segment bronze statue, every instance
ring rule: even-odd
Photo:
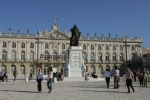
[[[73,33],[72,34],[70,40],[70,46],[78,46],[79,42],[79,40],[81,33],[75,24],[74,27],[69,30]]]

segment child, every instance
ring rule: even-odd
[[[139,74],[138,78],[140,82],[140,88],[143,84],[143,73],[142,73],[140,74]]]

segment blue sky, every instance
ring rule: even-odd
[[[118,34],[118,37],[123,38],[121,37],[129,35],[132,39],[136,36],[140,36],[143,42],[143,47],[144,47],[148,46],[150,49],[150,42],[149,44],[150,34],[150,0],[0,0],[0,27],[4,33],[8,32],[8,28],[11,28],[13,33],[17,33],[18,29],[20,29],[21,33],[26,33],[27,29],[30,29],[30,34],[35,34],[39,30],[43,32],[44,30],[45,29],[50,30],[56,16],[58,18],[57,22],[59,26],[60,31],[62,31],[67,30],[67,34],[71,28],[72,28],[74,24],[76,24],[80,30],[83,36],[86,36],[89,32],[90,36],[94,36],[94,33],[97,33],[97,36],[101,37],[102,33],[103,33],[105,37],[108,37],[108,34],[111,33],[111,36],[114,37]]]

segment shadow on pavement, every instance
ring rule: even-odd
[[[99,91],[87,90],[79,90],[77,91],[82,91],[95,92],[103,92],[116,93],[128,93],[126,92],[115,91],[111,91],[105,90],[106,91],[102,90],[104,91]]]
[[[6,91],[10,92],[8,91],[14,92],[18,92],[31,93],[38,93],[34,91],[24,91],[12,90],[0,90],[1,91],[3,91],[8,92]]]

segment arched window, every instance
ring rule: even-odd
[[[117,54],[113,53],[113,61],[116,61],[116,55]]]
[[[53,55],[53,60],[57,60],[57,52],[54,52]]]
[[[30,53],[30,60],[34,60],[34,52],[32,50]]]
[[[63,60],[63,62],[66,58],[66,56],[64,52],[61,54],[61,60]]]
[[[65,44],[62,44],[62,49],[65,49]]]
[[[49,43],[45,43],[45,48],[48,48],[49,45],[47,44]]]
[[[98,68],[99,74],[103,74],[103,70],[102,66],[99,66]]]
[[[12,44],[12,48],[16,48],[16,43],[14,41]]]
[[[25,43],[24,44],[22,41],[21,48],[25,48]]]
[[[12,76],[14,72],[16,68],[16,66],[15,65],[11,65],[11,74]]]
[[[85,62],[87,59],[87,54],[84,52],[82,52],[82,57]]]
[[[5,42],[3,42],[3,47],[6,48],[7,47],[7,43]]]
[[[94,45],[91,45],[91,50],[94,50]]]
[[[6,60],[7,58],[7,53],[8,52],[4,51],[2,53],[2,60]]]
[[[25,60],[25,52],[23,50],[21,53],[21,60]]]
[[[106,61],[109,61],[109,55],[110,54],[106,53],[105,58]]]
[[[98,61],[102,61],[102,54],[100,52],[98,55]]]
[[[49,53],[47,52],[45,52],[44,56],[44,60],[49,60]]]
[[[83,45],[83,50],[86,50],[86,45]]]
[[[113,51],[116,51],[116,46],[113,46]]]
[[[107,44],[106,46],[106,50],[109,50],[109,46]]]
[[[101,50],[101,45],[99,45],[98,48],[98,50]]]
[[[20,75],[25,75],[25,67],[26,66],[22,65],[20,67]]]
[[[92,65],[91,67],[91,71],[92,73],[97,71],[95,69],[95,66]]]
[[[91,53],[91,61],[92,61],[96,60],[94,59],[95,57],[94,53]]]
[[[34,43],[30,43],[30,48],[34,48]]]
[[[14,50],[12,53],[12,60],[16,60],[16,52]]]
[[[6,73],[6,66],[4,65],[1,66],[1,71],[3,71],[3,69]]]
[[[46,66],[44,66],[44,75],[48,75],[49,73],[48,67],[49,68],[46,64]]]
[[[120,51],[123,51],[123,46],[120,46]]]
[[[120,61],[123,61],[123,54],[121,52],[120,57]]]
[[[29,70],[30,74],[34,75],[34,67],[35,66],[31,65]]]
[[[58,70],[57,66],[54,65],[53,68],[53,72],[56,72],[54,73],[58,72]]]

